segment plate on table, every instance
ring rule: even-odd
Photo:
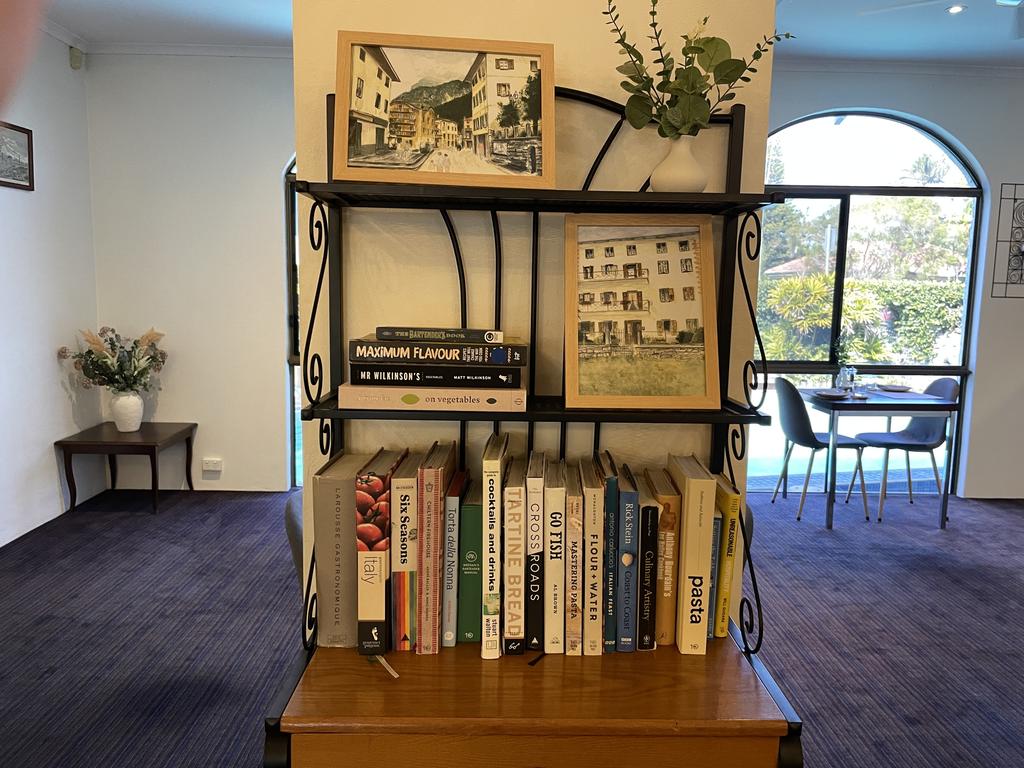
[[[883,391],[890,392],[908,392],[912,389],[910,386],[897,384],[879,384],[878,388]]]
[[[817,390],[814,392],[815,396],[828,400],[839,400],[846,399],[848,395],[847,391],[840,389],[827,389],[823,390]]]

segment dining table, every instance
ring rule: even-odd
[[[812,408],[829,416],[829,437],[826,486],[826,528],[833,529],[836,477],[836,460],[839,416],[888,417],[891,428],[891,418],[933,415],[947,418],[946,455],[942,481],[939,524],[939,528],[945,528],[948,518],[948,499],[951,482],[950,471],[953,439],[959,404],[957,400],[949,400],[913,390],[901,391],[887,391],[881,388],[871,389],[858,387],[841,399],[819,395],[823,388],[798,388],[802,398]]]

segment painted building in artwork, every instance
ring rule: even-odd
[[[406,102],[395,102],[390,106],[389,123],[393,146],[400,149],[417,150],[432,148],[435,144],[435,127],[436,117],[434,111],[429,108],[423,108]]]
[[[349,133],[348,144],[350,158],[386,150],[391,141],[388,116],[390,107],[392,83],[401,81],[383,50],[377,46],[353,46],[350,91]]]
[[[472,148],[473,140],[473,117],[463,117],[462,134],[462,147],[466,149]]]
[[[492,153],[492,139],[496,136],[504,137],[533,135],[533,124],[521,114],[518,125],[502,127],[500,123],[502,106],[512,101],[520,104],[527,79],[539,71],[539,57],[507,54],[479,53],[464,79],[471,86],[472,124],[472,139],[470,146],[477,155],[489,159]]]
[[[459,124],[454,121],[438,117],[435,121],[434,135],[435,139],[434,143],[436,148],[440,148],[455,149],[460,142],[460,131]]]
[[[701,268],[699,231],[691,229],[640,236],[630,236],[630,228],[591,227],[581,229],[578,256],[578,314],[580,343],[617,344],[675,343],[680,332],[696,333],[704,326],[700,289]]]

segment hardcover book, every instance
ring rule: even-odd
[[[444,538],[445,492],[455,471],[456,457],[455,442],[435,444],[419,467],[418,478],[419,522],[417,541],[418,577],[416,581],[417,612],[416,616],[417,638],[415,650],[418,655],[437,654],[440,649],[440,616]]]
[[[482,507],[481,482],[471,482],[460,509],[459,532],[458,628],[457,633],[458,642],[480,642],[481,636],[482,574],[483,511]]]
[[[546,463],[545,452],[532,451],[530,455],[526,478],[527,498],[526,528],[527,532],[526,599],[526,614],[527,648],[531,650],[544,651],[544,560],[545,538],[544,503],[544,482]]]
[[[390,501],[392,506],[390,559],[391,563],[391,616],[392,648],[398,651],[413,651],[416,644],[416,609],[418,502],[418,470],[426,454],[419,452],[407,457],[392,476]]]
[[[724,637],[728,635],[729,622],[732,605],[732,586],[734,567],[738,551],[737,546],[740,534],[739,525],[739,517],[741,513],[741,493],[727,480],[720,475],[716,479],[716,507],[722,512],[722,531],[719,547],[719,562],[717,576],[715,611],[715,628],[714,633],[716,637]]]
[[[565,639],[566,598],[565,593],[565,516],[566,504],[565,463],[549,461],[546,466],[544,492],[545,542],[544,593],[545,598],[544,653],[564,653]]]
[[[648,467],[645,474],[655,501],[662,506],[658,527],[658,565],[656,621],[656,642],[662,645],[674,645],[676,618],[678,553],[679,545],[680,509],[681,500],[679,493],[665,469]]]
[[[456,646],[458,601],[459,561],[459,518],[461,501],[469,481],[469,476],[466,470],[455,471],[445,495],[443,564],[442,579],[441,641],[442,647],[452,647]]]
[[[710,578],[709,603],[711,614],[707,623],[707,639],[713,639],[715,630],[715,614],[717,606],[718,574],[718,568],[720,557],[720,547],[723,517],[721,511],[716,508],[713,515],[710,570]]]
[[[618,478],[619,506],[617,562],[616,627],[616,652],[631,652],[635,650],[637,625],[638,591],[637,579],[638,575],[638,493],[635,479],[628,465],[622,465]]]
[[[580,464],[584,519],[583,527],[585,563],[584,571],[583,630],[583,655],[602,655],[604,640],[602,629],[603,607],[602,597],[603,587],[604,539],[604,482],[598,476],[593,459],[583,459]]]
[[[681,537],[677,592],[676,645],[681,653],[702,655],[706,653],[707,636],[705,632],[714,610],[709,603],[711,545],[716,481],[695,457],[668,455],[668,471],[677,488],[681,490],[682,506]]]
[[[377,326],[375,336],[377,340],[395,340],[453,342],[500,343],[504,342],[504,334],[501,330],[457,328],[388,326]]]
[[[356,547],[359,585],[357,595],[358,631],[358,649],[361,654],[376,655],[385,653],[390,647],[388,635],[388,585],[390,573],[390,511],[390,481],[394,472],[407,455],[407,450],[380,450],[357,473],[354,484],[354,497],[357,515],[364,521],[356,525]]]
[[[584,566],[583,495],[578,463],[566,464],[565,475],[566,496],[565,531],[565,555],[566,559],[565,592],[566,596],[565,639],[565,651],[567,655],[582,655],[583,639]]]
[[[524,652],[526,627],[525,610],[525,556],[526,538],[525,531],[526,463],[524,458],[514,458],[510,464],[504,486],[503,523],[504,582],[503,599],[503,653],[510,655],[519,655]]]
[[[517,389],[522,387],[522,368],[490,366],[466,366],[388,363],[354,363],[350,363],[350,382],[357,385],[388,386]]]
[[[509,435],[492,434],[484,449],[482,463],[483,503],[484,511],[482,539],[483,568],[482,579],[482,634],[481,657],[485,659],[498,659],[501,654],[501,597],[502,575],[501,522],[502,486],[510,458],[508,452]]]
[[[356,534],[356,517],[362,524],[363,518],[357,512],[352,490],[357,473],[373,456],[365,454],[339,454],[326,463],[312,478],[313,517],[316,557],[315,573],[318,614],[317,643],[322,646],[353,648],[357,643],[357,624],[356,613],[353,609],[357,598],[357,556],[350,545]]]
[[[603,479],[605,485],[604,540],[603,630],[604,653],[615,652],[617,643],[617,613],[616,609],[618,580],[618,529],[619,509],[618,486],[618,469],[610,452],[605,451],[595,456],[599,478]]]
[[[525,366],[527,359],[527,345],[516,339],[510,339],[504,344],[492,344],[453,342],[436,342],[393,340],[379,340],[372,335],[359,339],[349,341],[349,362],[385,362],[426,363],[456,365],[474,365]]]
[[[638,492],[639,521],[638,595],[637,626],[637,650],[653,650],[657,647],[656,633],[657,591],[659,531],[659,519],[663,508],[657,503],[645,475],[635,476]]]
[[[501,412],[526,412],[526,389],[455,389],[440,387],[413,387],[358,385],[346,383],[339,386],[337,392],[338,405],[342,408],[373,410]]]

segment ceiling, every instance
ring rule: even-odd
[[[912,0],[777,0],[777,29],[798,35],[796,39],[779,46],[778,55],[782,60],[832,58],[1024,67],[1024,40],[1018,39],[1018,17],[1024,10],[998,6],[994,0],[959,0],[968,7],[961,14],[951,15],[946,10],[955,0],[926,4]],[[871,11],[910,3],[915,6],[881,13]]]
[[[1017,39],[1018,17],[1024,10],[999,7],[994,0],[964,0],[968,10],[954,17],[945,11],[954,0],[938,0],[933,4],[924,4],[919,0],[778,0],[778,29],[796,34],[797,38],[779,47],[779,57],[784,60],[829,58],[838,59],[894,60],[1024,67],[1024,40]],[[284,48],[291,46],[291,0],[54,0],[48,12],[49,20],[80,41],[87,51],[112,51],[124,48],[190,46],[262,46]],[[913,7],[878,14],[870,11],[904,3],[916,3]]]

